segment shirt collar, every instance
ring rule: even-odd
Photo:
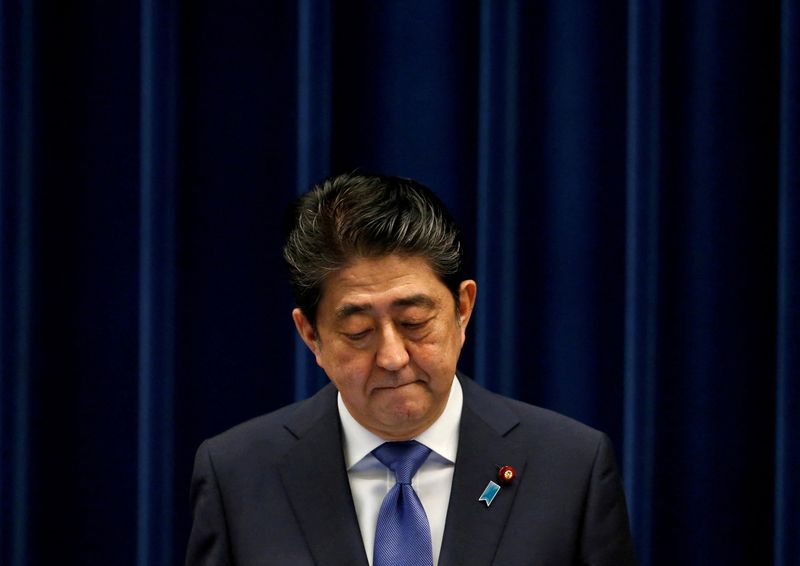
[[[454,377],[447,402],[444,410],[437,420],[427,429],[414,438],[450,462],[455,463],[458,445],[458,432],[463,403],[463,393],[458,378]],[[337,403],[343,434],[343,443],[345,463],[348,470],[372,452],[376,448],[385,442],[385,440],[371,432],[358,423],[346,407],[339,392],[337,396]]]

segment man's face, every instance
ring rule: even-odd
[[[299,333],[340,393],[346,406],[355,419],[367,429],[387,440],[399,440],[412,438],[430,426],[444,410],[476,296],[476,283],[470,279],[461,283],[458,310],[449,289],[440,281],[424,258],[392,255],[379,258],[359,259],[326,278],[318,308],[316,333],[299,308],[292,312]]]

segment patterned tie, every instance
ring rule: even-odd
[[[432,548],[430,527],[423,506],[410,484],[412,478],[430,453],[430,449],[415,441],[384,443],[373,451],[373,455],[383,464],[395,473],[397,482],[385,496],[379,513],[376,530],[373,560],[373,566],[432,566]]]

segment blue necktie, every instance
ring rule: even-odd
[[[384,465],[395,473],[397,483],[393,486],[384,499],[379,513],[376,530],[373,559],[373,566],[432,566],[432,548],[430,527],[423,507],[411,484],[411,479],[430,453],[430,449],[415,441],[384,443],[373,451],[373,455]]]

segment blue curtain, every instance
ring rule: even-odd
[[[228,2],[0,0],[0,563],[12,566],[55,564],[160,566],[181,563],[190,521],[188,487],[194,450],[203,438],[316,391],[326,381],[296,338],[289,314],[292,304],[280,257],[285,209],[297,194],[326,175],[358,168],[418,178],[440,194],[464,228],[468,271],[479,281],[478,305],[461,368],[493,390],[566,413],[610,433],[622,467],[636,544],[642,565],[800,565],[800,1],[762,3],[728,0],[607,2],[242,0]]]

